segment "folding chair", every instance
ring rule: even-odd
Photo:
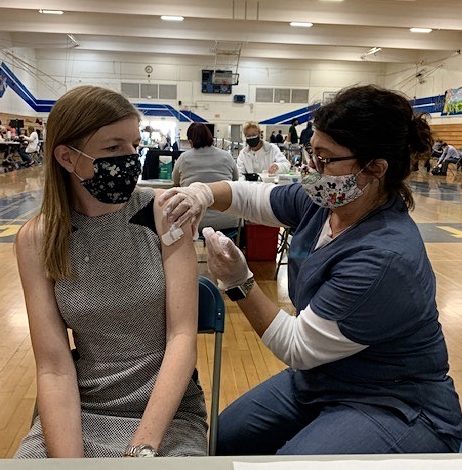
[[[279,254],[279,258],[277,264],[276,270],[274,276],[274,280],[277,280],[279,269],[282,264],[287,264],[287,262],[283,262],[283,258],[288,253],[290,246],[289,237],[291,234],[291,228],[284,228],[283,232],[279,234],[280,240],[278,247],[277,253]]]
[[[216,450],[218,427],[218,419],[221,371],[222,343],[225,320],[225,307],[223,298],[218,288],[207,278],[203,276],[199,276],[199,294],[198,317],[198,333],[203,334],[215,334],[214,357],[212,379],[212,394],[210,420],[209,447],[209,455],[216,455]],[[35,404],[31,424],[32,425],[38,413],[37,401]],[[76,360],[77,350],[71,350]]]
[[[451,163],[455,164],[456,168],[456,172],[457,171],[462,168],[462,152],[459,151],[459,158],[450,162]]]
[[[43,159],[42,144],[42,142],[39,142],[36,151],[32,152],[29,154],[33,161],[38,164],[42,163]]]
[[[223,298],[218,288],[207,277],[199,276],[199,298],[198,333],[215,333],[214,355],[212,381],[212,393],[210,419],[209,448],[209,455],[213,456],[216,454],[216,450],[218,431],[218,418],[221,368],[222,344],[225,320],[225,308]]]

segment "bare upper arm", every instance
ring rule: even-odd
[[[70,352],[67,331],[58,309],[55,298],[53,284],[46,276],[40,253],[42,242],[41,229],[36,219],[32,219],[24,225],[18,233],[16,240],[16,250],[18,267],[26,303],[30,332],[38,373],[54,373],[65,374],[72,371],[69,367],[73,364]]]
[[[182,238],[170,246],[161,243],[163,265],[166,282],[167,336],[173,335],[181,332],[195,335],[197,331],[197,292],[198,288],[197,273],[197,261],[193,241],[191,225],[185,223],[182,227],[184,234]],[[154,215],[157,233],[160,237],[168,231],[169,227],[162,213],[162,209],[157,202],[160,193],[155,190],[156,196],[154,202]]]

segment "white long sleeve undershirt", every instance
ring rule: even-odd
[[[284,226],[276,217],[271,207],[270,196],[271,192],[276,186],[270,183],[252,183],[240,181],[225,181],[231,187],[232,193],[232,202],[230,207],[224,212],[235,214],[245,219],[258,224],[277,227]]]
[[[367,348],[369,346],[356,343],[345,337],[341,332],[336,321],[326,320],[319,316],[308,306],[296,317],[289,314],[283,310],[279,312],[262,336],[262,341],[279,359],[292,368],[306,370],[353,355]]]

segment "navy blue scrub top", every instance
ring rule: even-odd
[[[364,403],[390,408],[411,424],[422,412],[438,432],[462,438],[462,417],[458,397],[452,380],[448,375],[448,354],[438,315],[435,299],[436,287],[434,274],[418,229],[409,214],[402,198],[395,197],[323,247],[314,250],[322,229],[330,211],[314,204],[299,184],[275,187],[271,193],[270,201],[274,214],[281,223],[294,228],[288,264],[289,294],[298,314],[309,305],[316,314],[325,319],[336,321],[342,334],[350,340],[370,347],[352,356],[305,371],[296,371],[294,375],[297,399],[305,404],[350,403]]]

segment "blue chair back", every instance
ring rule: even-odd
[[[203,333],[224,332],[224,318],[225,308],[223,299],[220,292],[213,282],[203,276],[199,276],[199,308],[198,329],[199,333]]]
[[[225,305],[221,294],[219,290],[212,281],[205,277],[199,276],[199,294],[198,333],[215,333],[215,337],[212,380],[211,408],[210,417],[209,450],[209,455],[214,456],[216,453],[218,430],[218,420],[220,387],[221,371],[222,341],[225,323]]]

